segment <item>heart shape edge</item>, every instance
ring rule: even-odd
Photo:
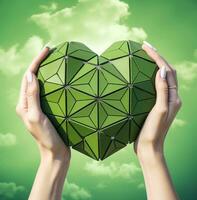
[[[127,145],[125,144],[133,142],[136,139],[145,120],[148,114],[154,105],[156,96],[154,84],[155,75],[158,69],[158,68],[154,61],[141,49],[141,44],[131,41],[119,41],[114,43],[99,56],[82,43],[76,42],[65,42],[52,49],[48,57],[41,63],[37,74],[40,85],[41,106],[43,111],[49,118],[66,145],[71,146],[75,149],[97,160],[106,158]],[[99,71],[103,67],[108,77],[107,81],[112,81],[111,79],[116,78],[113,82],[117,82],[115,88],[115,83],[111,83],[115,89],[105,88],[108,92],[104,91],[101,92],[93,89],[96,105],[101,104],[99,101],[105,98],[105,102],[109,103],[109,95],[110,99],[115,93],[120,94],[124,87],[119,88],[120,82],[124,82],[127,87],[134,91],[133,94],[137,100],[138,110],[145,105],[147,112],[131,114],[132,106],[130,102],[125,111],[128,111],[127,115],[121,119],[121,118],[113,123],[109,123],[104,128],[97,125],[96,130],[92,127],[79,127],[79,123],[82,126],[81,122],[75,121],[80,116],[76,116],[78,111],[88,107],[87,105],[80,107],[77,111],[76,107],[74,112],[75,120],[71,124],[72,119],[64,111],[62,116],[59,114],[61,109],[58,111],[59,101],[58,104],[54,96],[63,95],[59,90],[64,89],[70,91],[73,83],[75,83],[75,90],[84,92],[85,96],[82,98],[86,98],[88,89],[83,91],[82,82],[78,81],[83,77],[82,68],[87,64],[92,65],[87,67],[84,73],[87,74],[92,70],[91,66],[95,66],[95,70]],[[136,65],[138,68],[138,75],[131,70],[132,74],[128,72],[127,67],[131,65],[131,61],[133,61],[132,65]],[[61,100],[62,105],[67,103],[69,104],[63,106],[66,110],[71,103],[65,100]],[[125,63],[127,58],[130,62],[125,65],[123,70],[120,60]],[[129,96],[130,100],[134,101],[132,96],[130,93]],[[81,101],[74,98],[75,104]],[[110,105],[103,107],[103,110],[107,109]],[[110,111],[116,116],[115,110]],[[76,86],[77,80],[81,85]],[[132,129],[135,129],[134,133],[131,135]],[[116,134],[112,134],[118,130],[120,131]],[[61,67],[64,61],[65,67]],[[142,75],[144,76],[139,78],[139,73]],[[117,109],[114,105],[111,109]],[[80,93],[76,92],[75,97]],[[74,68],[68,66],[78,66]],[[126,104],[127,100],[124,100],[124,104]],[[53,111],[57,111],[55,116]],[[138,105],[140,101],[142,105]],[[146,84],[141,84],[146,81]],[[56,92],[56,95],[51,95]],[[104,143],[105,148],[102,148]],[[76,140],[75,144],[72,142]],[[125,99],[129,100],[126,96]],[[83,65],[79,64],[83,62]],[[81,133],[80,129],[83,129]],[[115,74],[115,76],[110,76]]]

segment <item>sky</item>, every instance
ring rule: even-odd
[[[22,76],[29,63],[45,44],[49,42],[52,47],[60,42],[74,40],[83,42],[93,50],[99,54],[115,41],[128,39],[140,42],[146,40],[153,44],[164,57],[177,69],[180,94],[183,105],[168,133],[165,143],[165,155],[174,184],[181,199],[194,200],[197,195],[196,185],[197,181],[196,165],[197,166],[196,148],[197,130],[195,115],[197,108],[196,104],[197,98],[197,31],[196,27],[197,11],[197,1],[193,0],[183,1],[173,0],[160,1],[156,0],[142,1],[127,0],[123,1],[117,0],[61,0],[49,1],[45,0],[13,1],[0,0],[0,83],[1,87],[0,98],[0,200],[15,199],[25,200],[28,196],[39,164],[39,153],[35,142],[15,113],[15,109]],[[71,163],[63,193],[63,200],[87,200],[112,199],[116,200],[125,199],[146,199],[143,176],[131,144],[100,163],[73,150]]]

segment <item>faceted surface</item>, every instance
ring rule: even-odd
[[[158,67],[145,52],[141,49],[141,45],[132,41],[120,41],[113,44],[103,53],[99,56],[83,44],[76,42],[66,42],[57,46],[41,64],[37,74],[40,85],[40,90],[41,106],[43,111],[49,118],[66,145],[72,146],[72,148],[97,160],[106,158],[135,140],[138,135],[143,123],[154,104],[156,96],[154,84],[155,77]]]

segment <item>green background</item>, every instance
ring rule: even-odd
[[[159,1],[155,0],[143,1],[123,1],[128,4],[129,10],[132,14],[123,20],[123,23],[130,27],[136,26],[141,27],[145,30],[148,36],[148,41],[156,46],[159,51],[168,61],[176,66],[177,63],[188,63],[183,67],[193,69],[193,73],[197,72],[197,67],[191,67],[191,63],[197,63],[194,52],[197,47],[197,31],[196,27],[197,11],[197,2],[194,0],[183,1],[173,0]],[[39,153],[35,142],[27,131],[22,123],[15,114],[15,105],[17,101],[17,96],[13,93],[19,90],[21,78],[25,68],[18,74],[11,76],[5,75],[1,70],[5,66],[0,66],[0,132],[1,134],[12,133],[16,136],[16,145],[0,145],[0,183],[7,183],[14,182],[18,186],[23,186],[24,190],[13,193],[16,195],[12,199],[20,200],[27,199],[29,193],[34,179],[39,162]],[[197,111],[196,100],[197,102],[197,77],[187,80],[183,77],[179,79],[180,93],[183,103],[183,107],[176,118],[183,120],[183,124],[178,123],[173,125],[169,131],[165,146],[166,159],[177,191],[182,199],[187,199],[192,200],[196,199],[197,193],[196,187],[197,181],[196,165],[197,167],[196,146],[197,132],[195,114]],[[58,9],[76,5],[77,1],[65,0],[48,1],[40,0],[28,0],[12,1],[0,0],[0,49],[8,50],[14,44],[19,44],[18,48],[24,45],[27,39],[34,35],[38,35],[46,42],[49,38],[48,34],[29,19],[31,15],[42,12],[40,5],[46,5],[54,2],[58,4]],[[90,158],[86,157],[73,150],[71,164],[68,175],[68,181],[74,183],[87,190],[91,195],[90,199],[96,200],[103,199],[112,199],[116,200],[125,199],[146,199],[144,186],[139,186],[143,181],[142,173],[138,172],[129,178],[113,177],[113,175],[100,176],[92,175],[85,168],[87,163],[92,162]],[[121,151],[102,162],[105,166],[109,166],[113,162],[121,164],[133,162],[136,166],[140,167],[130,144],[125,150]],[[10,199],[4,194],[5,189],[0,186],[0,199]],[[66,199],[83,199],[83,197],[73,197],[68,194]],[[9,60],[9,56],[0,59]],[[177,67],[178,75],[180,69]],[[186,85],[187,89],[181,86]]]

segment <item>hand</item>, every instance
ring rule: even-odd
[[[175,189],[173,185],[171,177],[169,172],[167,166],[163,152],[164,141],[168,130],[177,113],[181,106],[181,101],[178,95],[178,87],[176,75],[176,72],[171,65],[168,64],[166,60],[159,55],[154,47],[145,41],[142,47],[151,58],[155,61],[159,68],[159,69],[156,75],[155,83],[157,95],[156,102],[153,108],[146,119],[141,131],[137,139],[134,144],[134,149],[136,153],[140,163],[144,177],[146,189],[147,197],[148,200],[167,200],[177,200],[179,199]]]
[[[142,47],[151,58],[155,61],[159,68],[159,69],[156,75],[155,84],[157,95],[156,103],[146,119],[139,136],[134,145],[135,152],[139,156],[145,153],[146,155],[147,150],[154,150],[152,151],[163,153],[163,145],[165,137],[169,128],[177,113],[181,106],[181,101],[178,95],[178,87],[176,74],[176,70],[163,58],[159,55],[155,48],[145,42]]]
[[[39,86],[38,81],[35,74],[42,60],[47,56],[49,52],[49,47],[45,47],[41,52],[33,61],[30,65],[23,77],[21,87],[20,95],[18,103],[16,107],[16,111],[23,121],[28,130],[33,136],[35,138],[38,145],[41,151],[41,155],[46,152],[52,153],[53,156],[60,156],[64,159],[70,160],[70,148],[66,147],[48,118],[42,111],[40,105],[39,90]]]

